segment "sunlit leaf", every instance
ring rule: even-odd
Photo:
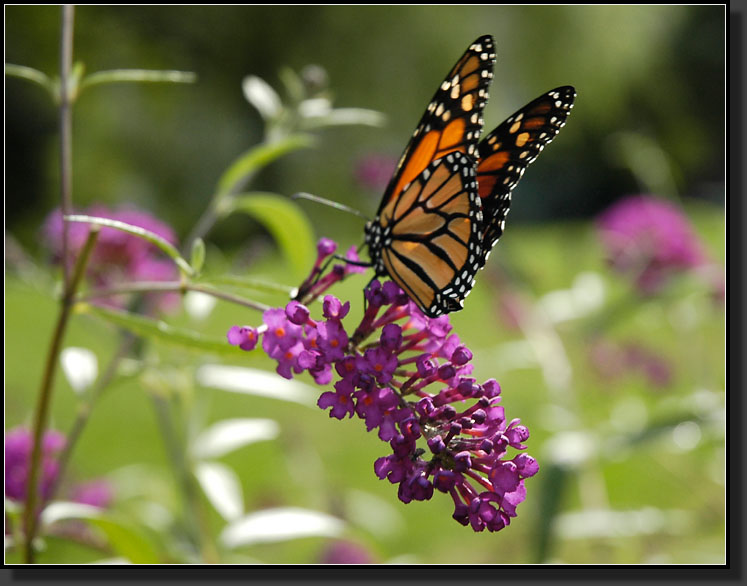
[[[127,69],[117,69],[98,72],[89,75],[83,78],[80,84],[80,92],[84,89],[98,85],[124,82],[129,83],[193,83],[197,81],[197,75],[191,72],[168,70],[163,71],[155,70]]]
[[[183,302],[185,311],[193,318],[200,321],[206,319],[211,313],[217,302],[216,297],[201,292],[193,291],[189,291],[184,295]]]
[[[640,535],[666,534],[673,535],[681,534],[691,529],[694,523],[693,513],[680,510],[664,510],[653,507],[646,507],[639,510],[620,511],[600,509],[568,512],[558,515],[554,522],[553,529],[562,539],[595,539],[617,537],[632,537]]]
[[[218,183],[217,190],[218,196],[237,193],[245,186],[258,171],[288,153],[304,148],[310,147],[314,141],[313,137],[303,134],[294,134],[270,143],[264,143],[251,148],[239,157],[224,173]]]
[[[266,397],[311,406],[315,405],[319,392],[310,386],[295,380],[288,380],[277,374],[250,368],[212,364],[207,364],[199,367],[196,373],[196,379],[201,386],[232,392]]]
[[[70,385],[75,392],[80,394],[91,386],[98,376],[98,364],[96,355],[91,351],[85,348],[73,347],[67,347],[62,350],[60,354],[60,358],[62,369]]]
[[[229,452],[251,443],[275,439],[279,433],[279,427],[275,421],[267,419],[228,419],[217,422],[202,432],[194,441],[192,447],[193,455],[197,458],[208,458],[219,457]]]
[[[386,123],[386,116],[378,111],[360,108],[337,108],[324,112],[311,110],[308,115],[304,117],[300,125],[304,130],[309,130],[324,127],[352,125],[363,125],[375,127],[383,127]]]
[[[202,238],[197,238],[193,241],[190,259],[191,265],[196,273],[199,273],[202,269],[204,262],[206,253],[205,244]]]
[[[108,542],[115,551],[133,563],[150,564],[159,563],[160,559],[154,547],[146,537],[127,522],[109,515],[105,510],[89,505],[71,502],[58,501],[50,504],[42,511],[41,522],[45,527],[66,520],[78,520],[87,522],[101,530],[105,535]]]
[[[202,488],[208,499],[221,516],[228,521],[234,521],[240,518],[244,512],[243,495],[240,482],[235,472],[226,465],[216,462],[199,462],[196,467],[195,473]]]
[[[279,246],[292,267],[296,278],[301,279],[311,268],[315,255],[315,241],[313,229],[306,215],[296,203],[286,197],[270,193],[259,192],[242,195],[236,198],[233,203],[233,209],[248,214],[261,223],[271,234]]]
[[[233,548],[258,543],[267,543],[284,541],[307,537],[337,537],[343,532],[345,524],[341,519],[319,512],[297,508],[278,508],[250,514],[228,525],[220,535],[219,539],[226,547]]]
[[[281,112],[283,107],[279,96],[271,86],[261,78],[251,75],[244,78],[242,85],[242,90],[246,99],[254,106],[265,120],[270,120],[276,118]]]

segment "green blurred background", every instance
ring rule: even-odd
[[[520,417],[532,432],[528,451],[548,466],[527,482],[528,496],[511,526],[498,534],[475,534],[451,521],[449,499],[439,494],[429,503],[400,504],[393,486],[374,478],[373,461],[388,449],[357,420],[338,422],[319,410],[198,389],[187,401],[208,422],[236,415],[277,419],[281,439],[249,447],[224,458],[240,474],[249,511],[273,504],[304,506],[343,515],[354,524],[353,540],[368,548],[376,560],[427,563],[720,563],[724,557],[723,422],[711,416],[724,408],[724,315],[686,287],[664,300],[642,302],[604,333],[621,342],[635,341],[666,358],[675,374],[662,388],[633,373],[611,380],[592,369],[586,337],[564,322],[532,334],[508,328],[499,311],[509,294],[532,306],[553,291],[569,289],[581,274],[602,274],[609,299],[624,295],[625,282],[607,273],[590,219],[626,194],[648,193],[682,203],[716,263],[724,259],[725,6],[321,6],[253,7],[83,6],[76,9],[74,56],[89,72],[119,68],[174,69],[197,72],[193,85],[117,84],[87,91],[76,105],[74,120],[74,199],[77,205],[130,203],[152,212],[185,237],[208,203],[220,175],[236,156],[262,139],[262,120],[241,94],[241,79],[253,73],[279,89],[278,70],[316,64],[327,70],[335,106],[370,108],[388,116],[384,128],[357,126],[324,129],[315,148],[298,151],[263,170],[251,188],[288,195],[302,190],[340,201],[373,216],[381,194],[357,182],[355,167],[368,156],[398,157],[443,75],[469,44],[483,33],[496,37],[498,58],[484,119],[488,131],[533,98],[558,85],[574,85],[579,96],[565,129],[532,167],[515,192],[508,231],[463,312],[454,316],[455,329],[476,354],[477,377],[500,380],[508,417]],[[6,231],[35,262],[44,262],[38,227],[59,199],[56,108],[37,86],[6,77]],[[82,477],[102,476],[144,461],[174,491],[151,403],[136,379],[119,383],[97,408],[74,456],[71,472]],[[9,273],[6,289],[6,427],[28,423],[51,325],[56,311],[50,280]],[[6,6],[6,63],[26,65],[55,76],[59,57],[59,6]],[[223,222],[210,234],[208,264],[255,259],[241,268],[289,284],[268,234],[244,216]],[[362,240],[362,223],[332,210],[302,202],[318,236],[329,236],[347,247]],[[322,540],[309,539],[250,548],[245,555],[265,562],[306,563],[317,557]],[[115,347],[109,326],[86,317],[73,321],[66,343],[93,348],[103,363]],[[194,323],[184,314],[172,319],[220,338],[233,323],[256,323],[259,317],[220,303],[207,323]],[[533,343],[548,337],[564,344],[561,382],[551,365],[525,358]],[[51,418],[55,427],[66,431],[75,413],[75,401],[61,376]],[[58,543],[50,561],[97,559],[84,549]],[[191,367],[188,357],[156,346],[158,362],[178,371]],[[355,301],[364,282],[361,278],[339,289]],[[691,428],[678,425],[695,421],[698,441],[676,441]],[[250,365],[273,369],[270,363],[254,356]],[[552,455],[553,449],[568,450],[567,461]]]

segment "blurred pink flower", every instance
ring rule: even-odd
[[[95,479],[79,484],[73,488],[70,500],[100,508],[107,508],[111,505],[113,498],[113,490],[111,484],[107,481],[103,479]]]
[[[325,564],[369,564],[373,563],[373,558],[369,551],[362,546],[348,541],[335,541],[326,546],[320,556],[320,563]]]
[[[33,439],[31,430],[24,427],[17,427],[6,432],[4,449],[5,461],[5,494],[7,498],[18,501],[25,501],[26,493],[31,455],[33,446]],[[42,502],[47,500],[59,473],[58,454],[63,448],[66,440],[63,434],[49,429],[42,437],[42,456],[39,477],[39,487],[40,498]]]
[[[355,167],[355,177],[358,184],[364,188],[380,194],[386,188],[394,172],[397,163],[396,159],[387,155],[371,154],[360,158]]]
[[[634,342],[629,342],[621,345],[608,340],[598,340],[590,349],[590,357],[592,365],[597,372],[606,379],[613,379],[635,372],[641,373],[652,386],[662,388],[670,385],[673,378],[672,368],[669,362],[662,356]]]
[[[87,276],[95,287],[106,288],[138,281],[168,281],[178,278],[178,271],[173,263],[161,257],[157,248],[145,240],[113,228],[102,227],[89,261]],[[170,227],[145,212],[133,209],[111,210],[99,204],[79,212],[86,215],[116,220],[143,228],[158,235],[172,244],[176,244],[176,236]],[[45,220],[42,230],[43,239],[53,256],[53,262],[61,263],[63,223],[61,210],[56,209]],[[68,231],[71,260],[75,258],[85,244],[89,231],[89,225],[81,222],[70,222]],[[148,303],[163,311],[171,310],[178,301],[178,294],[150,294]],[[123,307],[127,300],[126,296],[99,298],[96,302],[106,306]]]
[[[597,228],[611,265],[615,270],[632,278],[639,291],[645,294],[655,294],[676,274],[691,270],[700,270],[710,264],[703,246],[688,219],[681,208],[670,202],[649,195],[637,195],[624,198],[611,206],[597,218]]]

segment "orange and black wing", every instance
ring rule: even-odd
[[[534,100],[508,118],[478,144],[478,154],[477,179],[483,207],[484,225],[483,231],[484,239],[483,247],[486,257],[502,234],[511,199],[511,192],[520,180],[528,165],[533,162],[544,147],[552,141],[564,124],[572,108],[576,93],[572,86],[563,86],[550,91]]]
[[[479,38],[471,45],[450,71],[435,93],[402,156],[385,192],[377,215],[381,215],[381,210],[392,201],[400,197],[405,187],[417,178],[434,161],[452,152],[461,152],[477,160],[477,144],[483,126],[482,112],[488,97],[488,87],[492,79],[495,60],[495,51],[493,37],[487,35]]]
[[[474,160],[460,152],[453,152],[431,163],[412,181],[404,188],[398,198],[389,200],[383,208],[378,222],[373,223],[368,234],[370,251],[377,273],[386,274],[399,285],[428,317],[436,317],[462,308],[464,300],[472,288],[476,272],[482,265],[482,218],[481,205],[477,190]]]

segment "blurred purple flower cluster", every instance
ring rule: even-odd
[[[33,442],[32,431],[25,427],[17,427],[5,432],[5,497],[18,502],[25,501]],[[59,463],[58,458],[66,443],[66,437],[58,431],[48,430],[42,437],[42,454],[39,483],[39,498],[42,506],[50,497],[59,475]],[[108,507],[112,499],[112,488],[105,480],[97,479],[72,487],[70,500],[103,508]]]
[[[703,246],[684,212],[674,204],[649,195],[636,195],[624,198],[612,205],[597,218],[597,227],[601,241],[606,249],[609,263],[617,271],[631,277],[640,292],[648,295],[660,291],[672,277],[679,273],[692,270],[707,278],[716,296],[723,299],[724,289],[723,276],[708,259]]]
[[[370,552],[362,546],[353,542],[340,540],[331,543],[326,546],[321,553],[319,563],[332,565],[351,564],[369,564],[374,563],[374,559]]]
[[[368,431],[376,430],[380,439],[388,443],[393,453],[377,460],[373,466],[377,476],[399,486],[398,496],[403,503],[431,498],[435,489],[450,495],[454,502],[454,519],[477,530],[497,531],[508,525],[526,494],[523,480],[539,471],[536,460],[523,452],[509,458],[508,449],[524,450],[529,433],[519,419],[507,420],[500,402],[500,386],[493,378],[480,385],[472,376],[472,353],[452,331],[448,316],[428,319],[395,283],[374,281],[364,291],[367,307],[359,324],[350,334],[342,322],[351,307],[330,294],[323,297],[322,320],[313,319],[307,306],[295,301],[264,313],[264,324],[258,328],[233,326],[228,334],[229,342],[250,351],[262,340],[262,349],[278,363],[277,372],[287,378],[307,370],[318,384],[325,385],[335,380],[332,390],[322,393],[317,406],[330,410],[330,417],[341,419],[355,415],[364,420]],[[312,285],[325,279],[318,274],[301,287],[321,294],[326,289]],[[320,244],[315,271],[332,251]],[[332,270],[341,278],[343,268]]]
[[[370,154],[360,158],[355,167],[355,179],[359,185],[378,194],[384,191],[394,173],[397,163],[397,159],[388,155]]]
[[[178,278],[178,272],[174,263],[160,256],[157,247],[141,238],[110,227],[102,227],[89,261],[87,275],[92,285],[101,288],[108,288],[137,281],[168,281]],[[145,212],[133,209],[112,210],[101,205],[95,205],[79,213],[92,216],[116,220],[148,230],[160,236],[172,244],[176,244],[176,236],[171,228]],[[42,231],[44,241],[52,253],[54,262],[61,263],[62,253],[63,220],[61,210],[57,209],[46,218]],[[69,246],[71,262],[81,250],[89,234],[89,224],[70,221],[68,229]],[[177,293],[150,293],[148,305],[164,312],[173,309],[180,299]],[[101,297],[96,303],[113,307],[126,306],[127,296]]]
[[[667,360],[659,354],[633,342],[622,344],[602,339],[596,342],[590,349],[590,357],[592,365],[599,374],[604,377],[607,381],[634,373],[642,374],[652,386],[662,388],[671,384],[674,377],[673,369]]]
[[[18,501],[25,500],[33,441],[31,430],[19,426],[5,433],[5,494],[7,498]],[[65,436],[59,432],[50,430],[45,433],[42,439],[42,457],[39,475],[39,492],[41,501],[45,501],[49,498],[50,492],[58,477],[59,467],[56,457],[65,445]]]

